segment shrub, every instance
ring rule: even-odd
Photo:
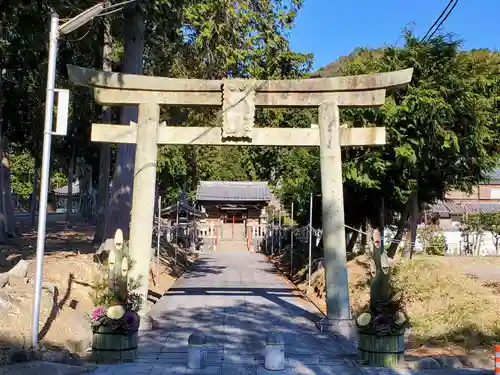
[[[428,225],[418,230],[418,236],[423,246],[424,250],[427,254],[432,255],[445,256],[447,248],[446,239],[442,231],[438,226],[434,225]]]

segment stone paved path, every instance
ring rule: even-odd
[[[142,334],[140,341],[140,354],[136,363],[110,366],[100,366],[93,374],[132,374],[145,375],[192,374],[235,375],[250,375],[267,374],[263,367],[263,345],[266,335],[272,331],[281,333],[285,341],[286,371],[268,373],[316,375],[330,374],[343,375],[359,374],[359,370],[340,345],[333,337],[316,329],[313,323],[322,317],[318,310],[290,285],[261,254],[246,252],[223,252],[202,256],[191,270],[185,273],[157,303],[150,314],[158,323],[159,328]],[[187,369],[187,340],[189,335],[197,331],[203,332],[209,340],[209,349],[206,368],[198,371]]]

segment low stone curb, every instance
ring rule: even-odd
[[[440,356],[438,357],[425,357],[418,360],[407,360],[401,367],[395,368],[364,367],[358,365],[360,370],[361,374],[372,375],[390,375],[394,374],[405,375],[486,375],[494,375],[493,367],[489,368],[474,368],[473,365],[488,365],[483,361],[474,357],[460,356]],[[471,366],[472,367],[464,367],[464,364]]]
[[[494,374],[494,370],[483,369],[467,368],[442,368],[440,369],[435,369],[421,370],[412,374],[416,374],[419,373],[427,375],[451,375],[449,374],[456,375],[490,375]]]
[[[33,361],[31,362],[27,362],[2,366],[0,369],[0,375],[39,375],[43,374],[74,375],[78,375],[84,373],[88,373],[94,370],[96,367],[76,366],[40,361]]]
[[[82,366],[83,362],[78,355],[70,353],[68,350],[43,350],[21,349],[13,349],[11,350],[3,350],[0,354],[0,365],[10,365],[28,363],[32,363],[38,361],[42,361],[46,363],[56,363],[74,366]],[[4,375],[1,372],[0,375]]]
[[[491,371],[486,369],[493,369],[494,363],[488,359],[484,358],[480,358],[473,356],[439,356],[437,357],[425,357],[415,361],[407,360],[408,368],[418,371],[436,370],[443,369],[452,369],[468,371],[471,370]]]
[[[494,375],[494,370],[485,369],[463,368],[449,368],[429,369],[417,370],[405,368],[389,368],[367,367],[360,367],[360,373],[366,375],[435,375]]]

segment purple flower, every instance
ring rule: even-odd
[[[124,315],[124,319],[126,326],[132,329],[137,329],[139,325],[139,318],[136,312],[132,311],[127,311]]]
[[[98,306],[100,307],[95,307],[91,314],[91,318],[93,321],[97,321],[98,320],[106,314],[106,310],[104,307]]]
[[[378,315],[377,315],[374,320],[374,324],[377,326],[383,326],[390,325],[391,323],[390,319],[385,315],[383,313]]]

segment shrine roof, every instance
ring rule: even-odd
[[[271,193],[267,182],[259,181],[200,181],[196,194],[196,200],[201,201],[269,201],[271,198]]]
[[[185,202],[180,201],[176,203],[163,209],[162,210],[162,215],[169,215],[177,212],[177,211],[181,212],[185,212],[194,215],[192,216],[202,217],[206,217],[207,215],[206,213],[196,209],[189,204]]]

